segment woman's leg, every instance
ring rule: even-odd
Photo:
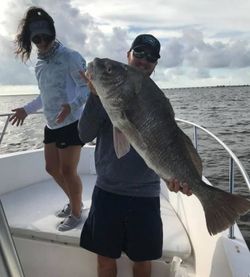
[[[77,168],[79,161],[80,157],[81,147],[80,145],[73,145],[62,149],[58,149],[59,153],[60,166],[60,170],[62,174],[64,182],[68,190],[72,214],[77,217],[81,216],[82,194],[82,183],[80,178],[77,172]]]
[[[58,148],[57,148],[55,143],[51,143],[47,144],[44,144],[44,148],[45,162],[46,171],[53,177],[56,182],[63,190],[70,200],[70,196],[69,191],[67,185],[68,184],[64,182],[64,177],[63,177],[60,165],[60,161]]]

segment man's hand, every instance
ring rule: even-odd
[[[71,109],[69,104],[64,104],[63,103],[62,108],[58,114],[56,119],[56,123],[58,123],[58,124],[63,122],[68,115],[70,114],[71,110]]]
[[[188,196],[191,196],[192,195],[192,191],[189,187],[187,183],[181,183],[176,179],[172,179],[168,181],[164,180],[166,184],[167,185],[169,190],[178,193],[176,192],[180,192],[179,191]]]
[[[89,89],[92,94],[97,95],[97,93],[90,79],[90,77],[87,70],[85,73],[84,71],[80,71],[80,74],[81,76],[85,81],[86,82]]]
[[[15,126],[23,125],[24,120],[27,116],[27,114],[24,108],[17,108],[12,110],[12,112],[14,112],[14,114],[10,116],[9,121],[10,121],[12,125],[17,125]]]

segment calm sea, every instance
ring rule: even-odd
[[[208,129],[221,139],[238,157],[248,174],[250,176],[250,149],[249,145],[250,129],[250,86],[233,86],[231,87],[214,87],[196,88],[166,89],[164,91],[171,102],[175,111],[176,117],[194,122]],[[43,129],[45,122],[42,115],[30,115],[26,120],[23,126],[19,127],[8,126],[7,132],[0,146],[0,154],[31,149],[43,148]],[[217,187],[227,190],[228,186],[229,158],[226,152],[217,143],[202,132],[198,132],[198,149],[203,161],[204,169],[204,174]],[[18,95],[14,96],[0,96],[0,114],[10,112],[12,108],[20,107],[35,97],[35,95]],[[250,193],[239,173],[239,169],[235,169],[235,182],[236,192],[241,194],[250,199]],[[250,213],[241,217],[238,222],[241,230],[250,247]],[[180,124],[184,131],[192,137],[192,129],[183,124]],[[0,118],[0,133],[4,124],[4,118]]]

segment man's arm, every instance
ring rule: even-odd
[[[103,123],[107,117],[107,115],[99,99],[99,97],[92,94],[90,94],[87,101],[81,116],[79,120],[78,126],[79,136],[83,143],[86,143],[91,141],[95,138],[96,138],[101,127]]]

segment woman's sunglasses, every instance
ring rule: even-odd
[[[42,40],[47,43],[52,41],[53,40],[52,36],[51,36],[44,34],[38,34],[40,35],[36,35],[32,38],[32,42],[35,44],[40,44]]]
[[[145,49],[140,48],[136,48],[132,50],[132,53],[135,58],[142,59],[144,58],[145,59],[149,62],[152,63],[156,63],[158,59],[159,58],[153,55],[149,52],[144,50]]]

